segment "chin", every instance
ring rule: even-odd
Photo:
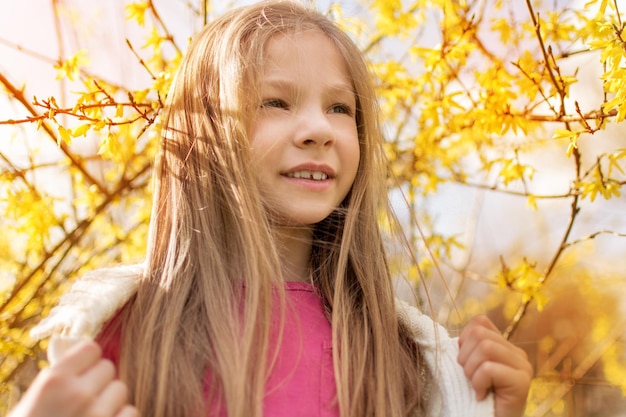
[[[331,209],[329,210],[310,210],[300,211],[296,214],[292,212],[290,213],[276,213],[278,221],[281,225],[294,227],[303,226],[310,227],[326,219],[335,209]]]

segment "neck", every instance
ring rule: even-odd
[[[310,282],[310,267],[309,263],[312,245],[312,229],[309,227],[276,227],[274,231],[281,264],[281,270],[284,281],[291,281]]]

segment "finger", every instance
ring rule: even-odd
[[[515,405],[523,404],[526,399],[530,383],[531,377],[525,370],[511,368],[505,365],[493,362],[484,362],[475,372],[470,380],[472,386],[476,392],[476,398],[480,400],[484,399],[490,391],[494,391],[496,402],[498,406],[503,406],[504,404]]]
[[[130,405],[126,405],[114,416],[117,417],[139,417],[140,415],[138,410],[134,407]]]
[[[128,394],[126,385],[121,380],[114,380],[108,384],[94,402],[91,408],[94,415],[100,415],[113,416],[118,414],[124,407],[127,404]]]
[[[115,368],[111,361],[102,359],[78,378],[78,384],[83,388],[85,392],[92,394],[94,398],[100,395],[105,389],[115,378]]]
[[[512,368],[530,368],[526,352],[503,339],[495,339],[485,338],[477,343],[472,351],[468,352],[463,352],[463,358],[459,357],[459,362],[463,367],[467,376],[472,375],[482,362],[490,361],[503,364]]]
[[[476,393],[476,399],[480,401],[486,398],[488,394],[494,387],[494,374],[497,370],[503,374],[507,371],[506,370],[497,368],[503,368],[506,366],[492,362],[483,362],[475,372],[470,376],[468,378]]]
[[[76,345],[89,339],[82,337],[77,337],[61,335],[62,336],[53,336],[49,341],[47,351],[48,360],[51,365],[55,364],[71,350]]]
[[[93,341],[80,341],[74,346],[70,348],[67,352],[56,364],[52,366],[56,371],[69,374],[79,375],[85,372],[94,366],[100,358],[102,353],[101,349],[98,344]]]
[[[494,334],[501,335],[500,331],[490,319],[484,315],[480,315],[472,318],[468,322],[462,331],[459,337],[459,344],[461,345],[475,337],[475,332],[480,332],[480,334]]]
[[[475,349],[465,356],[464,362],[458,361],[463,367],[465,375],[470,379],[483,362],[493,362],[502,364],[513,368],[519,360],[515,352],[512,352],[511,347],[510,347],[489,339],[486,339],[479,342]]]
[[[472,353],[476,350],[478,345],[485,340],[491,340],[495,342],[502,341],[506,341],[499,332],[476,322],[471,322],[464,328],[459,337],[459,353],[458,357],[459,363],[464,364]]]

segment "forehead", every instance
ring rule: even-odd
[[[302,79],[311,82],[331,83],[335,85],[343,84],[352,91],[352,81],[346,61],[339,49],[329,37],[319,30],[311,29],[275,35],[271,38],[266,46],[261,75],[262,80],[277,78]]]

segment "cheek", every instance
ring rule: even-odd
[[[349,148],[349,157],[350,159],[349,163],[351,167],[354,171],[356,176],[356,172],[360,164],[361,152],[361,145],[358,136],[358,134],[355,129],[354,135],[354,139],[350,143]]]
[[[272,158],[276,158],[281,151],[284,141],[281,139],[284,135],[284,122],[275,118],[257,116],[255,122],[251,124],[248,130],[249,134],[248,136],[251,153],[252,162],[256,164],[269,163]]]
[[[249,136],[249,143],[251,164],[258,167],[268,163],[268,158],[270,158],[272,154],[271,150],[276,144],[271,140],[272,136],[271,132],[264,126],[256,126],[251,132]]]
[[[361,148],[357,137],[355,132],[354,139],[345,144],[342,163],[348,175],[349,180],[348,189],[351,188],[357,176],[358,171],[360,163],[361,152]]]

